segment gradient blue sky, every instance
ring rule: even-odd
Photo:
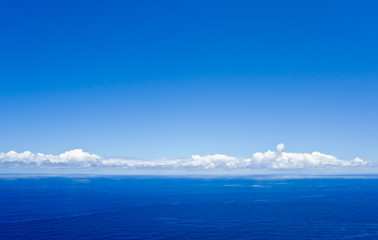
[[[146,158],[175,157],[220,153],[235,156],[248,156],[257,151],[264,151],[284,141],[287,151],[296,152],[321,151],[347,160],[357,156],[367,160],[378,161],[378,1],[25,1],[3,0],[0,4],[0,152],[29,150],[33,152],[57,154],[77,147],[104,156],[116,156]]]

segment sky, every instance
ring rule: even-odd
[[[255,153],[265,153],[270,149],[277,155],[271,159],[283,158],[276,146],[284,142],[287,153],[310,154],[316,152],[332,156],[348,165],[356,158],[371,162],[378,161],[377,145],[378,141],[378,3],[373,1],[131,1],[30,1],[4,0],[0,3],[0,158],[6,169],[15,158],[11,151],[21,154],[25,151],[58,157],[62,154],[78,149],[83,153],[93,154],[100,157],[95,159],[138,159],[148,161],[155,159],[179,159],[179,165],[186,161],[194,161],[192,156],[232,156],[237,163],[246,159],[254,159]],[[16,156],[21,162],[36,161],[24,156]],[[298,155],[302,165],[306,155]],[[57,159],[49,156],[52,163]]]

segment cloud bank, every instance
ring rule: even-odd
[[[256,152],[251,157],[243,158],[229,156],[220,154],[199,156],[201,155],[194,155],[190,158],[186,159],[167,159],[145,160],[138,160],[119,158],[108,158],[85,152],[81,149],[77,149],[65,152],[59,155],[53,155],[38,153],[34,153],[27,151],[20,153],[13,151],[6,153],[0,153],[0,167],[5,168],[93,168],[143,170],[206,170],[219,169],[223,170],[242,169],[330,169],[357,168],[370,168],[373,164],[369,161],[363,160],[357,157],[352,160],[341,160],[334,156],[325,154],[319,152],[307,153],[294,153],[284,152],[284,144],[277,145],[276,151]]]

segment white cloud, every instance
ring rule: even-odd
[[[7,153],[0,153],[0,166],[21,167],[25,166],[36,167],[49,167],[53,166],[60,167],[90,167],[98,165],[98,161],[103,157],[97,155],[84,152],[80,149],[73,149],[75,150],[68,151],[59,155],[51,155],[39,153],[34,154],[29,151],[26,151],[22,153],[18,153],[14,151],[11,151]]]
[[[68,151],[59,155],[53,155],[38,153],[35,154],[28,151],[21,153],[11,151],[7,153],[0,153],[0,167],[23,167],[46,168],[102,168],[135,169],[141,170],[146,169],[175,169],[179,170],[194,169],[202,170],[221,169],[225,170],[236,169],[313,169],[364,168],[372,166],[371,162],[356,158],[352,160],[341,160],[331,155],[324,154],[319,152],[307,153],[294,153],[284,152],[284,144],[277,145],[277,151],[256,152],[251,157],[247,158],[232,157],[220,154],[200,156],[201,155],[194,155],[190,158],[186,159],[168,159],[146,160],[135,160],[119,158],[106,158],[95,154],[91,154],[79,149]]]
[[[278,152],[282,152],[284,149],[284,145],[285,144],[282,143],[278,144],[276,148]]]

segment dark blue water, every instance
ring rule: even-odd
[[[0,178],[0,239],[378,239],[378,179],[305,179],[287,180],[217,179],[184,179],[143,177],[83,177],[67,178],[59,177],[45,178]]]

